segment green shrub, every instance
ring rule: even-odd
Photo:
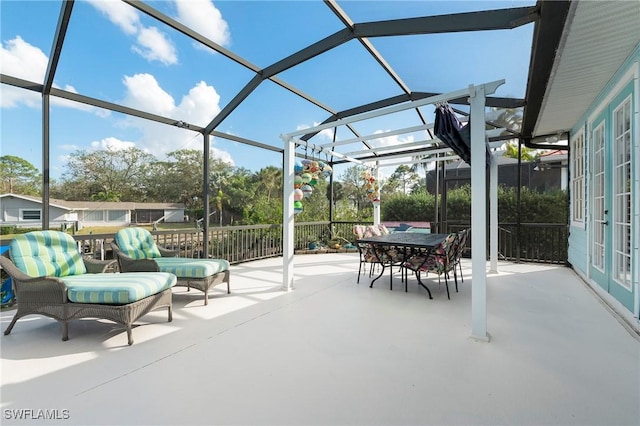
[[[568,195],[566,191],[560,190],[547,191],[542,193],[523,187],[521,191],[521,223],[566,223],[568,211],[567,199]],[[383,220],[390,221],[434,221],[434,195],[419,192],[411,195],[397,194],[382,201],[381,214]],[[471,185],[465,185],[447,192],[446,197],[447,202],[446,211],[446,217],[448,221],[459,222],[469,222],[471,218]],[[498,218],[500,223],[517,223],[517,193],[516,188],[507,188],[500,186],[498,190]],[[489,202],[487,198],[487,208],[489,208]]]

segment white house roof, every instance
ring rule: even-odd
[[[67,201],[50,198],[50,206],[56,207],[67,210],[142,210],[182,210],[186,207],[181,203],[147,203],[125,202],[80,201]],[[26,195],[10,194],[1,194],[0,198],[9,197],[19,198],[41,204],[43,200],[39,197],[35,197]]]

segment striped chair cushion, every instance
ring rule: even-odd
[[[127,304],[161,292],[176,285],[177,279],[173,274],[159,272],[135,272],[137,273],[99,274],[90,274],[70,276],[61,278],[68,288],[67,294],[69,301],[79,303],[112,304]]]
[[[85,274],[86,269],[75,240],[68,234],[57,231],[35,231],[16,236],[10,243],[10,256],[15,265],[23,272],[32,277],[53,276],[58,277]]]
[[[229,269],[229,261],[222,259],[202,259],[182,258],[163,257],[153,259],[158,265],[160,271],[174,274],[180,278],[202,278],[216,274]]]
[[[133,259],[139,259],[158,258],[162,256],[150,232],[143,228],[133,227],[119,230],[115,236],[116,243],[122,252],[129,257]]]

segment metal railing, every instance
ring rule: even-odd
[[[568,257],[568,225],[557,223],[521,223],[519,227],[517,223],[500,223],[498,229],[498,254],[500,259],[507,260],[545,263],[566,264]],[[457,232],[462,229],[471,227],[469,223],[446,223],[447,232]],[[466,253],[470,253],[471,241],[474,232],[471,232],[468,239]],[[489,245],[486,252],[489,253]]]
[[[524,223],[519,226],[514,223],[500,223],[498,234],[498,249],[500,259],[518,261],[537,262],[563,264],[567,263],[568,229],[567,224],[533,223]],[[282,226],[278,225],[257,225],[214,227],[209,229],[209,246],[206,251],[208,257],[227,259],[231,263],[238,263],[283,255]],[[325,222],[295,223],[294,250],[310,249],[311,242],[321,246],[337,236],[341,245],[354,241],[352,230],[354,224],[371,224],[359,222]],[[186,229],[151,231],[157,243],[163,247],[180,250],[180,257],[205,257],[203,229],[190,228]],[[113,239],[113,234],[74,235],[82,252],[97,258],[108,259],[112,258],[110,243]],[[445,232],[455,232],[465,228],[469,228],[469,224],[449,222]],[[469,256],[473,235],[471,231],[464,255]]]

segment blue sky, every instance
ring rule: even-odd
[[[120,1],[76,1],[54,82],[55,87],[204,126],[249,82],[254,73],[219,54],[211,51]],[[507,82],[495,96],[524,97],[533,27],[532,23],[514,30],[371,39],[374,46],[413,91],[445,92],[504,78]],[[343,28],[343,25],[321,1],[228,1],[190,0],[186,1],[149,1],[151,6],[194,29],[262,69]],[[162,159],[167,152],[185,148],[202,149],[202,137],[197,133],[52,98],[51,127],[51,175],[59,179],[68,154],[78,149],[117,149],[135,145]],[[355,40],[282,73],[278,77],[338,111],[402,93]],[[0,1],[1,29],[0,72],[39,83],[43,80],[61,5],[59,1]],[[329,113],[265,80],[216,130],[280,147],[279,135],[322,122]],[[0,85],[1,155],[17,155],[42,168],[41,98],[38,94]],[[354,22],[360,22],[533,5],[534,1],[354,1],[338,3]],[[281,166],[281,155],[216,137],[211,146],[214,155],[234,165],[256,170],[268,165]],[[415,124],[416,115],[408,113],[357,125],[363,135]],[[378,144],[392,144],[421,136],[407,135],[380,140]],[[318,143],[329,141],[325,135],[319,135]]]

